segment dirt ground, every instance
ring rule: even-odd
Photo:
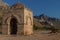
[[[50,31],[34,31],[34,34],[28,36],[24,35],[12,35],[14,36],[8,35],[10,36],[6,35],[0,35],[0,40],[60,40],[60,33],[51,34],[47,33]]]

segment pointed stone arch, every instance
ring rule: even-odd
[[[11,22],[11,19],[13,19],[14,18],[17,22],[18,25],[20,23],[20,21],[19,22],[20,18],[17,15],[12,15],[6,19],[6,22],[8,26],[8,35],[11,35],[11,29],[10,28],[11,28],[11,23],[10,22]],[[17,28],[17,27],[16,28]],[[17,29],[16,30],[17,30]]]
[[[17,19],[14,17],[12,17],[10,21],[10,34],[12,35],[16,35],[17,33]]]

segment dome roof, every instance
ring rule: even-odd
[[[21,3],[17,3],[11,6],[14,8],[19,8],[23,7],[23,4]]]
[[[7,8],[8,6],[9,5],[1,0],[0,1],[0,6],[4,6],[2,7]]]
[[[1,0],[0,1],[0,6],[7,6],[9,5]]]

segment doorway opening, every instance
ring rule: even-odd
[[[10,34],[12,35],[16,35],[17,33],[17,19],[13,17],[12,19],[11,17],[10,26]]]

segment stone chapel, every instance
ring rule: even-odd
[[[28,35],[33,34],[33,12],[23,4],[19,2],[14,4],[11,6],[10,6],[6,3],[2,2],[2,0],[0,0],[0,23],[1,31],[3,35],[21,35],[19,34]]]

